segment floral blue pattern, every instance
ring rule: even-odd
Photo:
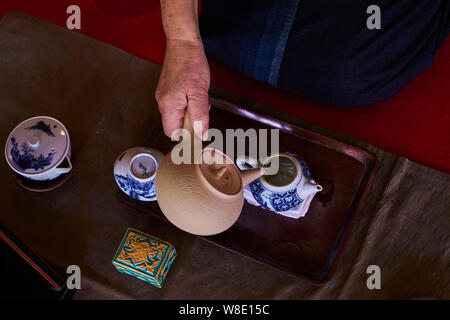
[[[260,178],[250,183],[249,186],[252,194],[255,200],[264,208],[269,210],[273,210],[277,212],[283,212],[288,211],[296,207],[301,204],[304,200],[298,194],[296,186],[289,190],[284,192],[274,192],[266,188],[261,182]],[[305,179],[309,181],[312,181],[311,173],[307,165],[298,155],[291,153],[284,153],[291,156],[297,160],[302,170],[302,174]]]
[[[250,183],[250,189],[254,198],[260,205],[266,209],[272,210],[269,206],[267,202],[268,200],[274,211],[281,212],[287,211],[299,205],[303,200],[298,195],[296,188],[283,192],[278,193],[267,190],[261,183],[259,179],[257,179]]]
[[[286,153],[293,157],[299,162],[302,169],[302,173],[305,178],[310,181],[312,180],[312,177],[309,169],[307,165],[298,155],[290,153]]]
[[[54,151],[45,156],[41,154],[37,157],[33,154],[33,150],[24,142],[20,147],[20,151],[17,143],[15,138],[11,136],[11,141],[12,145],[11,154],[12,162],[16,164],[19,168],[23,170],[30,169],[34,169],[35,171],[42,170],[46,167],[50,165],[53,159]]]
[[[154,183],[154,180],[149,180],[151,181],[141,183],[134,179],[134,178],[127,174],[126,177],[121,175],[115,174],[115,178],[117,183],[122,190],[131,197],[138,200],[156,200],[156,195]]]

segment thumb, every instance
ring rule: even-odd
[[[209,127],[209,111],[210,107],[208,94],[204,95],[198,96],[188,96],[188,112],[190,121],[196,135],[202,140],[203,135]],[[201,124],[200,126],[196,126],[196,122],[200,122]]]

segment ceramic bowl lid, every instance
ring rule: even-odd
[[[44,116],[38,116],[26,120],[19,124],[11,133],[6,141],[5,154],[8,163],[13,170],[19,173],[28,174],[37,174],[42,173],[58,165],[63,161],[70,143],[68,132],[61,122],[53,118]]]

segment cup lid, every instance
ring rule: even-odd
[[[6,142],[5,149],[5,156],[8,163],[11,168],[18,173],[33,174],[39,174],[59,165],[63,161],[68,149],[70,145],[70,139],[67,130],[62,123],[53,118],[45,116],[37,116],[26,120],[19,124],[10,134]]]

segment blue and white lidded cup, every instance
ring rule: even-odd
[[[5,157],[8,164],[16,173],[24,177],[32,180],[45,181],[52,180],[63,174],[70,172],[72,170],[71,155],[71,146],[69,134],[67,130],[61,122],[51,117],[45,116],[38,116],[27,119],[14,128],[8,137],[5,146]]]

